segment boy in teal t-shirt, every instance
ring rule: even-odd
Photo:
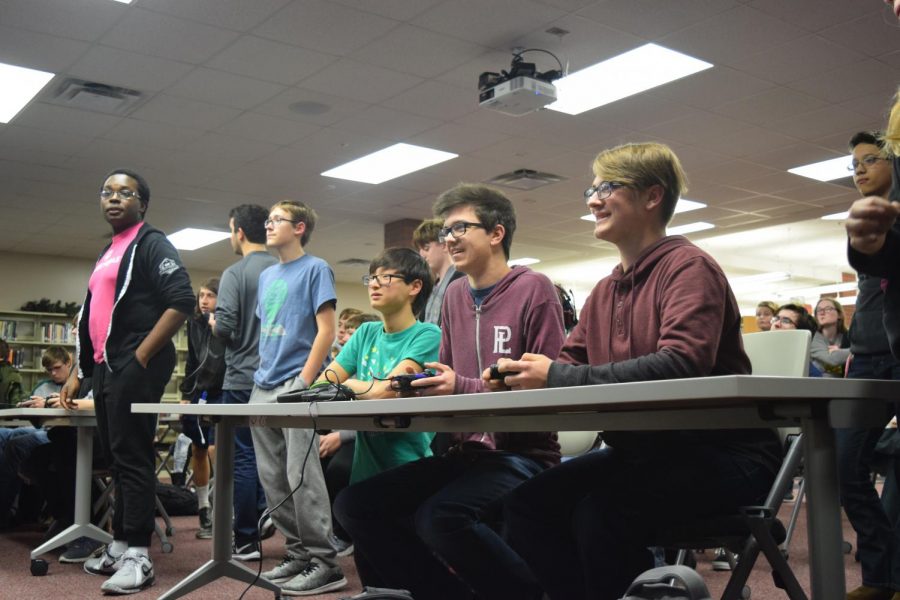
[[[437,361],[440,343],[440,329],[433,324],[417,322],[415,314],[425,302],[432,286],[428,264],[414,251],[407,248],[389,248],[371,262],[368,275],[362,279],[368,290],[371,306],[383,316],[383,322],[363,323],[347,341],[338,355],[316,383],[323,386],[326,381],[339,382],[355,391],[360,399],[390,398],[396,395],[388,380],[392,375],[422,372],[424,363]],[[351,477],[352,484],[389,469],[431,455],[430,444],[434,434],[422,432],[357,432]]]

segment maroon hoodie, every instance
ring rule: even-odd
[[[551,365],[548,375],[548,387],[557,387],[751,373],[750,362],[743,349],[739,308],[724,274],[714,259],[680,235],[662,238],[645,250],[627,273],[619,265],[595,286],[582,309],[579,322],[570,334],[558,360]],[[619,451],[649,455],[686,444],[708,444],[754,458],[774,472],[779,461],[777,439],[771,429],[729,431],[633,432],[604,432],[604,440]]]
[[[488,392],[481,379],[482,371],[500,358],[519,359],[523,353],[537,353],[556,358],[565,339],[562,311],[557,292],[548,277],[518,265],[498,282],[479,307],[475,307],[467,278],[461,278],[448,285],[442,307],[442,334],[440,361],[451,366],[456,373],[456,394]],[[525,433],[504,433],[478,432],[455,435],[455,442],[467,449],[498,450],[513,452],[533,459],[547,466],[559,463],[560,449],[555,432]]]

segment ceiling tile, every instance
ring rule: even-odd
[[[83,110],[79,110],[47,104],[42,102],[33,102],[15,118],[15,124],[42,129],[47,129],[91,137],[100,136],[117,124],[122,117],[101,114]]]
[[[685,28],[700,20],[731,9],[739,5],[733,0],[684,0],[677,3],[661,2],[654,0],[608,0],[593,3],[578,11],[578,14],[615,29],[623,30],[650,40],[659,38],[666,34]]]
[[[785,87],[776,87],[764,91],[759,94],[728,103],[722,104],[712,109],[716,113],[758,125],[765,125],[803,113],[825,107],[828,103],[821,99],[798,92]]]
[[[722,104],[757,94],[774,87],[775,83],[760,79],[724,66],[716,65],[715,67],[665,85],[653,91],[661,95],[694,107],[709,109]]]
[[[383,35],[399,24],[396,20],[388,19],[320,0],[293,0],[290,4],[253,30],[256,35],[316,50],[325,53],[343,56],[351,53]]]
[[[95,41],[130,10],[121,4],[93,0],[74,2],[67,0],[5,0],[0,8],[0,19],[6,27],[26,30],[85,41]]]
[[[855,20],[837,23],[832,27],[820,32],[822,36],[856,51],[872,56],[876,56],[895,51],[897,47],[897,21],[890,13],[890,8],[877,2],[867,4],[858,2],[849,3],[860,10],[861,17]]]
[[[703,60],[707,60],[716,64],[732,65],[737,61],[762,51],[774,45],[781,44],[802,36],[805,32],[797,27],[745,6],[740,6],[731,10],[714,15],[709,18],[664,37],[660,40],[661,44]]]
[[[421,78],[399,72],[361,63],[350,59],[341,59],[328,68],[303,80],[300,85],[305,89],[326,93],[370,103],[377,103],[400,94],[422,82]]]
[[[410,139],[410,143],[418,144],[457,153],[467,153],[499,142],[509,137],[505,134],[454,123],[447,123],[418,135]]]
[[[287,145],[295,142],[309,135],[319,129],[317,126],[297,121],[288,121],[267,115],[251,112],[244,112],[240,116],[217,128],[217,132],[234,136],[282,145]]]
[[[277,145],[260,141],[253,141],[243,138],[215,133],[206,133],[201,137],[184,146],[184,152],[201,154],[207,157],[212,157],[244,162],[250,161],[278,150]]]
[[[183,0],[153,0],[141,4],[142,8],[146,8],[219,27],[241,31],[246,31],[260,23],[289,2],[291,0],[254,0],[250,2],[243,0],[192,0],[188,3]]]
[[[299,88],[291,88],[277,95],[254,109],[254,111],[283,118],[302,121],[324,126],[331,125],[348,117],[367,107],[367,103]],[[293,109],[299,103],[319,108],[315,111],[298,111]]]
[[[452,120],[473,111],[478,110],[475,94],[437,81],[427,81],[382,103],[385,106],[423,116],[447,120]]]
[[[432,130],[442,124],[440,120],[423,117],[379,106],[371,106],[339,122],[335,125],[343,130],[359,132],[363,134],[386,139],[402,141],[408,140],[416,144],[410,138],[424,131]]]
[[[242,109],[250,109],[272,98],[284,90],[284,86],[272,83],[255,80],[241,76],[205,68],[197,68],[167,90],[170,94],[207,102],[219,104]]]
[[[425,78],[433,78],[470,60],[483,53],[486,49],[481,46],[411,25],[401,25],[382,37],[356,51],[351,56],[357,60]]]
[[[55,130],[47,130],[21,126],[14,124],[9,124],[3,128],[3,134],[0,138],[0,148],[10,151],[20,148],[64,154],[73,154],[90,142],[91,137]]]
[[[8,64],[58,73],[65,71],[72,63],[88,49],[89,45],[83,42],[57,37],[29,32],[24,30],[8,27],[0,26],[0,62]]]
[[[896,90],[896,83],[900,77],[900,70],[876,61],[862,61],[839,67],[822,74],[792,82],[788,84],[792,88],[823,99],[833,103],[843,102],[847,100],[869,94],[881,96],[887,98],[891,97]]]
[[[73,65],[68,70],[69,75],[90,81],[130,88],[142,91],[159,91],[173,84],[194,68],[185,63],[133,53],[124,50],[101,46],[93,46]]]
[[[171,150],[175,150],[180,148],[203,135],[203,130],[126,118],[102,136],[103,139],[115,140],[127,143],[133,143]]]
[[[426,10],[432,6],[443,0],[416,0],[412,2],[408,0],[380,0],[376,3],[369,0],[336,0],[339,4],[362,11],[371,13],[399,21],[406,21]]]
[[[238,37],[238,33],[184,20],[174,17],[135,8],[127,13],[101,40],[103,44],[143,54],[196,64],[204,62]]]
[[[488,47],[497,48],[509,47],[510,42],[520,35],[524,31],[530,31],[552,20],[562,17],[564,13],[558,9],[527,0],[497,0],[487,3],[477,0],[455,0],[442,3],[412,20],[413,24],[439,32],[453,32],[455,37]]]
[[[146,103],[133,112],[130,116],[138,119],[206,130],[214,129],[241,114],[240,110],[232,108],[165,94],[157,94]]]
[[[810,31],[816,31],[841,23],[858,18],[861,14],[877,12],[878,8],[877,3],[853,2],[822,2],[822,0],[793,0],[786,2],[779,0],[753,0],[746,3],[751,7],[779,19],[793,24]]]
[[[288,85],[293,85],[337,60],[336,57],[298,47],[248,35],[243,37],[207,62],[207,66],[231,73]]]
[[[813,141],[825,135],[853,133],[860,122],[866,120],[858,114],[846,108],[842,109],[835,106],[830,106],[793,116],[789,118],[775,121],[771,124],[771,128],[780,131],[789,136],[806,140]],[[848,141],[850,135],[846,135]]]
[[[862,55],[843,45],[836,44],[817,35],[807,35],[802,37],[763,51],[733,63],[734,68],[761,78],[783,84],[796,80],[800,74],[809,77],[863,59]]]

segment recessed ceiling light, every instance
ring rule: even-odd
[[[510,267],[515,266],[525,266],[535,264],[541,262],[540,259],[533,258],[529,257],[522,257],[524,258],[513,259],[508,261],[508,264]]]
[[[457,154],[404,143],[399,143],[389,147],[321,173],[324,176],[374,184],[378,184],[402,176],[457,157]]]
[[[847,168],[851,166],[852,156],[849,155],[788,169],[788,172],[794,174],[824,182],[835,180],[851,176],[851,172]]]
[[[554,82],[558,100],[545,108],[573,115],[578,114],[687,76],[712,67],[712,64],[655,44],[650,43],[570,74]]]
[[[715,227],[712,223],[702,222],[696,222],[674,227],[667,228],[667,235],[687,235],[685,234],[711,229]]]
[[[125,4],[129,4],[134,0],[113,0],[113,1]]]
[[[751,288],[762,283],[770,283],[787,280],[791,278],[790,273],[784,272],[767,272],[753,275],[729,278],[729,284],[734,290]]]
[[[174,245],[176,249],[191,251],[217,242],[230,237],[230,233],[226,232],[193,228],[185,228],[167,236],[170,242]]]
[[[849,215],[849,211],[843,211],[843,212],[826,215],[820,218],[822,220],[846,220]]]
[[[673,214],[678,214],[700,209],[705,208],[707,204],[700,202],[682,198],[677,201],[675,210]],[[591,222],[596,221],[592,213],[581,217],[579,219]]]
[[[55,74],[2,63],[0,63],[0,123],[7,123],[38,94],[43,87],[53,78]]]

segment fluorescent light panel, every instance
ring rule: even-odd
[[[399,143],[321,173],[324,176],[366,183],[377,184],[402,176],[457,157],[457,154],[404,143]]]
[[[822,220],[846,220],[849,215],[849,211],[843,211],[843,212],[826,215],[820,218]]]
[[[787,280],[791,277],[789,273],[785,272],[767,272],[753,275],[729,278],[729,282],[733,289],[741,288],[745,288],[749,286],[754,286],[761,283],[769,283]]]
[[[572,115],[576,115],[707,69],[712,68],[712,64],[649,42],[640,47],[598,63],[555,81],[558,100],[545,108]]]
[[[852,155],[845,156],[818,162],[789,169],[788,172],[794,174],[824,182],[830,181],[847,177],[852,174],[847,168],[851,165]]]
[[[0,63],[0,123],[7,123],[38,94],[45,85],[53,78],[55,74],[12,65]]]
[[[696,222],[674,227],[667,228],[667,234],[670,235],[687,235],[685,234],[711,229],[715,227],[712,223],[702,222]]]
[[[677,201],[675,210],[673,214],[683,213],[707,207],[707,204],[700,202],[682,198]],[[579,218],[582,220],[588,221],[592,222],[596,220],[592,213]]]
[[[185,228],[167,236],[170,241],[177,249],[191,251],[217,242],[230,237],[230,233],[226,232],[193,228]]]
[[[513,259],[508,261],[508,266],[526,266],[534,264],[541,262],[540,259],[528,257],[522,257],[524,258]]]

